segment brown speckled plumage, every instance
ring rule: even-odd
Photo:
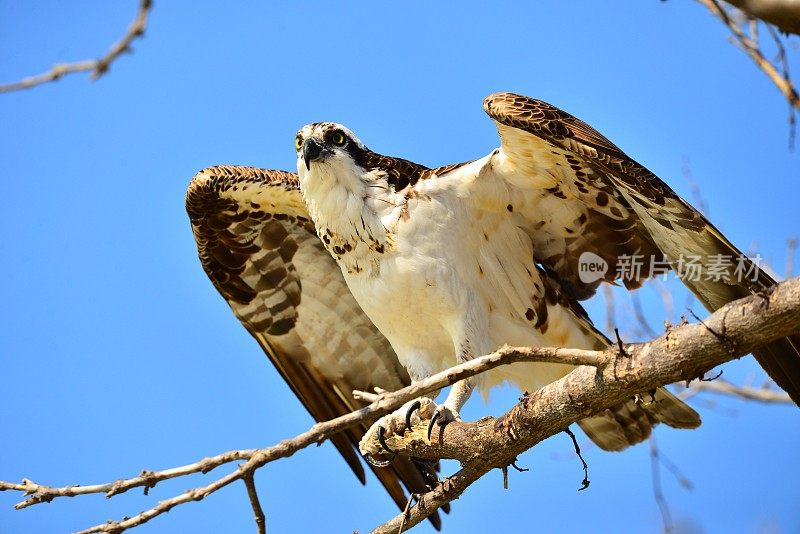
[[[432,168],[404,159],[380,155],[366,148],[360,147],[351,143],[347,148],[348,152],[359,166],[367,171],[378,170],[386,171],[387,181],[392,188],[398,192],[415,185],[420,181],[449,172],[469,163],[465,162],[447,165],[442,167]]]
[[[543,334],[559,325],[548,323],[548,305],[569,311],[589,338],[596,333],[579,301],[593,295],[602,280],[613,282],[620,257],[637,255],[657,260],[697,255],[705,263],[711,255],[739,256],[739,251],[707,220],[652,173],[587,124],[545,102],[509,93],[496,93],[484,100],[484,109],[497,124],[503,148],[492,153],[501,169],[474,176],[476,186],[465,193],[490,197],[497,189],[480,187],[480,178],[507,180],[506,199],[476,198],[473,206],[500,213],[529,236],[534,263],[526,273],[537,281],[531,288],[530,303],[502,313],[518,315]],[[299,192],[295,174],[242,167],[214,167],[196,175],[186,201],[204,270],[315,418],[322,421],[356,408],[351,389],[369,390],[375,385],[394,390],[409,381],[387,342],[357,306],[327,248],[335,254],[353,256],[345,245],[323,229],[318,240]],[[660,388],[648,404],[630,401],[580,422],[590,437],[604,449],[619,450],[648,437],[654,424],[660,421],[683,429],[699,425],[697,414]],[[408,200],[425,200],[430,189],[417,185],[459,171],[465,162],[432,169],[403,159],[383,156],[354,143],[346,147],[356,164],[365,170],[384,172],[390,188]],[[766,372],[798,402],[800,397],[800,336],[795,335],[770,344],[753,353]],[[722,281],[702,278],[684,282],[711,311],[735,299],[770,287],[775,283],[762,269],[756,282],[735,281],[732,271]],[[415,492],[433,472],[398,459],[391,468],[375,471],[401,508],[406,499],[399,481]],[[591,251],[612,267],[602,279],[584,283],[578,275],[579,256]],[[332,439],[362,481],[364,471],[353,448],[364,429],[358,428]],[[638,280],[621,280],[631,289],[653,274],[647,262]],[[482,280],[490,276],[478,260],[474,268]],[[320,321],[329,323],[318,339],[312,339]],[[399,218],[403,225],[413,215],[404,209]],[[332,357],[329,364],[319,365],[319,355]],[[383,380],[376,379],[375,366],[385,371]],[[608,341],[598,337],[598,348],[607,346]],[[369,352],[370,358],[352,357]]]
[[[186,205],[202,266],[214,285],[230,305],[235,314],[258,342],[293,391],[317,421],[326,421],[364,406],[353,398],[352,390],[372,391],[375,386],[395,391],[411,382],[389,344],[363,313],[350,294],[335,263],[323,247],[305,210],[295,173],[239,166],[219,166],[204,169],[193,178],[186,196]],[[407,501],[403,485],[411,492],[424,492],[437,473],[432,467],[398,457],[389,468],[373,470],[401,510]],[[332,441],[362,483],[367,479],[356,447],[367,427],[359,426],[332,437]],[[441,519],[436,514],[430,520],[439,529]]]
[[[580,298],[594,291],[594,286],[582,284],[568,266],[577,266],[577,257],[569,251],[594,251],[613,266],[620,253],[670,258],[673,262],[681,256],[699,256],[705,264],[710,256],[719,255],[737,258],[742,254],[705,217],[674,192],[669,186],[647,169],[632,159],[595,129],[571,115],[545,102],[512,93],[494,93],[484,100],[484,110],[497,123],[505,149],[507,128],[530,134],[530,144],[537,150],[565,158],[572,171],[573,182],[562,186],[577,186],[578,196],[587,206],[588,219],[581,222],[578,241],[543,261],[575,289],[574,294]],[[800,405],[800,335],[794,335],[769,344],[754,352],[756,359],[774,381],[788,392],[794,401]],[[726,273],[726,279],[716,280],[703,276],[697,280],[683,279],[685,283],[709,310],[715,310],[731,301],[771,287],[775,282],[763,269],[759,269],[757,280],[739,279],[734,274],[735,260]]]

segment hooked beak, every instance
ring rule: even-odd
[[[304,142],[303,147],[303,157],[307,170],[310,170],[310,163],[317,160],[321,158],[323,149],[313,138],[309,138]]]

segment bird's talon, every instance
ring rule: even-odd
[[[372,466],[377,468],[381,468],[389,466],[393,462],[397,455],[397,453],[393,453],[393,455],[387,460],[375,460],[370,453],[366,453],[362,455],[367,462]]]
[[[435,423],[440,416],[440,411],[436,410],[430,420],[427,431],[427,438],[430,443],[432,430]]]
[[[405,426],[402,432],[403,435],[412,428],[411,419],[414,411],[420,409],[421,405],[421,401],[417,400],[409,407],[406,413],[405,418]]]
[[[383,426],[379,426],[377,434],[378,440],[382,448],[388,452],[396,455],[397,453],[389,447],[385,439],[386,430]]]

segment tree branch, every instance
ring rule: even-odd
[[[663,529],[664,534],[670,534],[673,530],[673,524],[670,509],[663,492],[661,482],[659,459],[659,451],[654,436],[649,437],[651,471],[653,494],[662,517]]]
[[[562,430],[572,423],[627,400],[635,394],[674,382],[696,378],[718,365],[747,354],[759,345],[800,331],[800,277],[778,284],[769,296],[756,295],[728,304],[711,315],[701,324],[689,324],[673,328],[656,340],[624,347],[629,358],[618,357],[613,347],[605,353],[613,363],[601,368],[579,367],[563,378],[523,397],[520,403],[498,419],[488,418],[468,423],[454,422],[445,427],[437,440],[426,441],[424,424],[415,426],[412,431],[402,436],[393,435],[386,439],[390,448],[402,454],[420,458],[450,458],[459,460],[466,467],[431,491],[422,495],[405,519],[404,528],[409,528],[428,516],[439,506],[457,497],[475,480],[490,470],[510,465],[520,453]],[[400,515],[376,529],[374,533],[396,532],[403,519]],[[362,450],[373,445],[362,443]],[[725,335],[725,342],[718,337]]]
[[[145,471],[140,476],[107,484],[53,488],[25,480],[20,484],[0,481],[0,490],[24,491],[26,499],[15,507],[22,508],[61,497],[104,492],[109,497],[136,487],[152,487],[160,481],[191,473],[204,472],[229,462],[245,460],[237,469],[203,487],[198,487],[166,500],[135,516],[118,522],[110,521],[87,529],[82,533],[119,532],[140,525],[180,504],[200,500],[236,480],[245,479],[266,463],[288,456],[309,445],[321,442],[338,432],[390,412],[408,401],[489,369],[518,361],[556,362],[581,365],[568,375],[532,394],[526,394],[520,403],[498,419],[487,418],[471,423],[451,423],[444,428],[439,441],[428,442],[421,425],[401,439],[394,436],[388,440],[393,449],[418,458],[454,458],[462,461],[464,468],[419,497],[417,504],[395,518],[378,528],[376,532],[397,532],[401,524],[407,529],[421,521],[442,505],[456,498],[473,482],[492,469],[510,465],[519,454],[546,438],[567,428],[569,424],[626,400],[637,394],[665,384],[697,377],[721,363],[746,354],[757,346],[800,330],[800,281],[800,277],[778,284],[768,296],[755,295],[727,305],[704,320],[704,324],[689,324],[675,327],[651,342],[624,346],[626,356],[620,356],[616,347],[603,352],[555,348],[503,348],[495,353],[465,363],[393,393],[383,393],[369,406],[330,421],[314,425],[309,431],[265,449],[231,451],[184,466],[158,472]],[[720,331],[727,338],[725,344],[718,338]]]
[[[6,84],[0,84],[0,93],[28,89],[49,82],[53,82],[68,74],[80,72],[91,72],[91,79],[96,80],[107,72],[112,62],[125,52],[130,52],[132,41],[144,35],[148,16],[152,5],[152,0],[140,0],[139,8],[136,16],[125,35],[116,43],[111,48],[105,55],[100,58],[69,63],[56,64],[50,71],[15,82]]]
[[[145,492],[161,481],[197,473],[206,473],[224,464],[240,460],[251,458],[257,449],[227,451],[214,457],[206,458],[194,463],[161,471],[142,471],[139,476],[127,479],[122,479],[109,483],[83,486],[73,485],[57,488],[38,484],[28,479],[23,479],[21,483],[11,483],[0,480],[0,491],[19,491],[28,496],[25,500],[14,506],[18,510],[40,503],[49,502],[58,497],[72,497],[89,494],[104,493],[107,498],[123,493],[131,489],[141,487],[145,488]]]
[[[758,388],[744,385],[740,386],[721,379],[710,381],[701,381],[693,382],[687,389],[687,391],[709,392],[728,395],[744,399],[766,403],[794,404],[788,394],[778,389],[770,388]]]
[[[142,524],[180,504],[200,500],[234,481],[244,478],[268,463],[289,456],[310,445],[322,443],[331,436],[353,426],[372,420],[397,408],[407,401],[437,390],[500,365],[521,361],[563,363],[574,365],[600,365],[606,363],[605,354],[600,351],[554,348],[526,348],[516,349],[505,347],[495,353],[473,360],[462,365],[439,373],[396,392],[380,394],[376,401],[362,409],[326,422],[316,424],[308,431],[269,448],[230,451],[184,466],[161,471],[143,471],[139,476],[110,483],[82,486],[73,485],[57,488],[35,483],[25,478],[20,484],[0,481],[0,491],[21,491],[27,498],[14,506],[17,510],[58,498],[95,493],[105,493],[108,498],[136,487],[152,487],[162,480],[200,472],[205,473],[221,465],[239,460],[248,460],[236,470],[206,486],[195,488],[175,497],[160,502],[154,507],[122,521],[109,521],[78,533],[112,532],[117,533]]]
[[[254,480],[253,472],[246,474],[243,478],[254,515],[257,528],[257,534],[266,534],[266,522],[265,515],[261,506]]]
[[[759,45],[756,31],[757,25],[754,25],[749,38],[728,11],[720,4],[719,0],[696,0],[708,9],[711,13],[722,21],[730,30],[734,44],[747,54],[754,62],[768,77],[784,96],[789,104],[790,148],[793,144],[794,132],[796,120],[796,113],[800,108],[800,96],[793,84],[788,71],[788,65],[785,59],[785,51],[782,43],[778,36],[770,30],[778,50],[781,70],[766,58]],[[748,4],[757,3],[743,0],[739,4]],[[738,2],[731,1],[732,5]],[[795,12],[794,17],[798,17]]]

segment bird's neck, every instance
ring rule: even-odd
[[[381,190],[371,187],[358,177],[336,172],[324,165],[317,165],[301,179],[301,190],[309,212],[324,246],[346,272],[352,274],[368,274],[378,268],[380,261],[393,246],[393,235],[382,219],[391,206],[382,199],[377,200],[377,193]]]

